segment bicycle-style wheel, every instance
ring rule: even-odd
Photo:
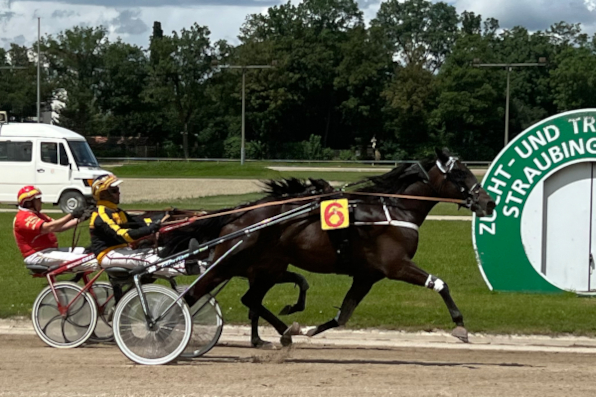
[[[112,319],[115,308],[115,300],[113,294],[113,287],[109,282],[97,281],[90,287],[91,295],[95,298],[97,307],[98,316],[96,328],[88,341],[99,343],[104,342],[109,342],[113,341]]]
[[[32,321],[36,333],[46,344],[58,348],[70,348],[77,347],[87,341],[95,329],[97,320],[97,308],[94,300],[88,292],[83,292],[81,287],[75,283],[63,281],[54,284],[55,297],[50,286],[46,287],[38,296],[34,303],[32,313]],[[62,306],[62,314],[60,308]]]
[[[186,349],[180,356],[184,358],[194,358],[202,356],[212,349],[217,343],[223,331],[223,316],[219,305],[216,299],[208,295],[199,300],[190,308],[193,324],[193,329],[191,339]],[[189,286],[182,285],[177,287],[178,292],[181,293]]]
[[[166,309],[178,298],[178,294],[173,290],[160,285],[143,285],[142,290],[145,297],[149,316],[154,320],[163,315],[163,318],[150,327],[147,321],[139,295],[139,291],[135,288],[125,294],[116,307],[114,314],[113,325],[114,337],[123,354],[136,363],[148,365],[157,365],[167,363],[175,359],[184,351],[190,339],[192,330],[192,320],[189,309],[183,299],[179,300],[167,313],[163,314]]]

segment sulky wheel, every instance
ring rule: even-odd
[[[63,281],[54,284],[55,297],[50,286],[46,287],[38,296],[33,304],[32,317],[33,325],[36,333],[44,342],[53,347],[60,348],[71,348],[79,346],[88,340],[96,327],[97,317],[97,309],[93,297],[87,292],[82,292],[82,288],[75,283]]]
[[[183,299],[179,300],[164,316],[161,320],[150,326],[143,310],[138,290],[134,288],[125,295],[117,305],[114,313],[113,324],[114,337],[123,354],[136,363],[148,365],[157,365],[167,363],[175,359],[184,351],[190,339],[192,330],[192,320],[188,306]],[[174,290],[160,285],[143,285],[142,289],[146,300],[149,317],[154,321],[177,299],[178,295]]]
[[[99,343],[104,342],[113,342],[112,320],[115,303],[112,286],[109,282],[97,281],[90,288],[92,297],[94,297],[96,302],[98,315],[96,328],[88,341]]]
[[[193,325],[192,337],[187,347],[180,357],[189,358],[194,358],[202,356],[213,348],[218,341],[222,333],[223,327],[223,318],[221,310],[216,299],[209,296],[205,296],[198,301],[189,309],[192,317]],[[188,286],[178,286],[178,291],[183,292]]]

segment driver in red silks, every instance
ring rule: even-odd
[[[42,265],[48,267],[81,258],[86,256],[82,247],[58,249],[58,243],[55,233],[65,231],[75,227],[77,223],[90,215],[85,209],[79,209],[61,218],[54,220],[41,212],[42,200],[42,192],[34,186],[24,186],[18,193],[19,210],[13,221],[13,231],[16,243],[24,258],[25,263],[31,265]]]

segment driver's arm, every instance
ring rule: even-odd
[[[138,239],[148,235],[158,230],[160,225],[154,224],[145,226],[138,228],[125,228],[117,224],[111,216],[106,212],[105,207],[101,206],[98,209],[98,218],[100,218],[104,231],[117,239],[127,243],[131,243]]]
[[[61,218],[47,222],[43,222],[40,229],[42,234],[57,232],[61,232],[70,229],[76,225],[77,220],[72,217],[73,216],[69,214]]]

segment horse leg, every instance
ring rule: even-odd
[[[259,319],[259,315],[253,310],[249,309],[248,317],[251,322],[251,346],[258,348],[268,349],[272,348],[272,344],[260,338],[258,330]],[[271,284],[268,290],[264,284],[263,286],[253,290],[254,295],[253,299],[260,299],[261,303],[264,297],[268,291],[274,284]],[[253,283],[249,281],[249,290],[253,288]],[[258,297],[260,293],[262,296]]]
[[[456,325],[456,328],[452,331],[452,335],[464,342],[468,344],[468,333],[464,325],[463,316],[451,296],[449,288],[447,284],[439,278],[428,273],[421,269],[413,262],[409,261],[407,265],[400,269],[399,273],[395,276],[387,276],[392,279],[404,281],[412,284],[426,287],[439,293],[447,307],[451,316],[452,320]]]
[[[283,346],[287,346],[292,343],[291,335],[300,335],[300,329],[298,323],[295,323],[289,327],[271,312],[262,305],[262,300],[266,293],[270,290],[274,283],[260,279],[254,282],[245,295],[241,298],[241,302],[253,312],[251,317],[261,317],[271,324],[276,330],[282,336],[280,340]]]
[[[305,277],[297,273],[286,271],[282,277],[276,281],[276,284],[287,283],[293,283],[299,286],[300,292],[296,304],[286,306],[280,311],[279,315],[286,315],[305,310],[306,291],[309,289],[309,285]],[[259,317],[253,310],[249,310],[249,319],[251,322],[251,343],[253,347],[262,348],[271,348],[272,344],[260,338],[258,330]],[[264,297],[268,290],[266,290],[261,298],[261,302]]]
[[[253,310],[249,310],[249,319],[251,322],[251,345],[256,348],[268,349],[272,349],[272,343],[261,339],[258,331],[259,317]]]
[[[287,305],[280,311],[279,315],[289,315],[294,313],[303,311],[305,308],[306,293],[309,288],[309,285],[305,277],[300,274],[288,271],[286,271],[282,277],[282,278],[277,281],[277,284],[286,283],[293,283],[299,287],[300,291],[299,296],[297,302],[293,305]]]
[[[362,299],[365,297],[377,280],[363,279],[358,279],[355,275],[351,288],[347,293],[342,303],[340,310],[335,318],[308,331],[307,336],[311,337],[329,329],[345,325]]]

